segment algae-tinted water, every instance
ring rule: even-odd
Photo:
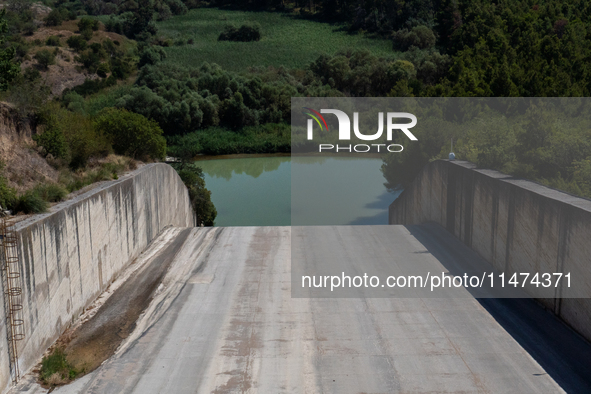
[[[199,161],[198,165],[203,169],[207,188],[212,192],[212,199],[218,212],[215,226],[267,226],[312,225],[380,224],[387,224],[387,208],[397,195],[387,192],[383,184],[385,180],[380,170],[382,160],[375,158],[363,158],[257,157]]]

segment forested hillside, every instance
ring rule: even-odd
[[[199,154],[266,153],[290,152],[290,97],[510,97],[590,97],[591,31],[591,4],[577,0],[558,1],[424,0],[326,0],[322,1],[256,0],[215,0],[207,3],[196,0],[142,0],[134,1],[46,0],[47,6],[33,6],[29,0],[9,0],[3,30],[4,72],[0,77],[0,88],[22,116],[35,121],[43,132],[36,140],[42,152],[60,166],[76,171],[112,152],[153,160],[164,157],[162,134],[167,140],[166,152],[187,161]],[[402,187],[427,161],[444,156],[451,137],[456,140],[458,157],[549,184],[582,195],[591,196],[590,131],[578,126],[569,140],[559,122],[532,123],[524,113],[521,121],[489,134],[462,128],[452,132],[439,127],[422,136],[411,150],[386,161],[383,168],[390,188]],[[59,69],[74,70],[86,80],[55,93],[46,86],[47,76]],[[131,138],[126,146],[116,144],[111,130],[100,125],[118,120],[130,123],[115,132],[148,133],[153,143],[143,146]],[[207,201],[207,191],[200,185],[199,189]],[[391,171],[405,174],[403,180]]]
[[[395,50],[415,52],[422,49],[422,54],[409,54],[404,57],[412,62],[417,70],[416,79],[412,74],[408,81],[414,95],[427,96],[589,96],[591,87],[589,64],[591,57],[591,3],[580,0],[555,1],[469,0],[419,0],[399,1],[377,0],[368,1],[350,0],[299,1],[263,0],[240,1],[234,0],[216,0],[213,5],[235,8],[283,10],[296,7],[302,16],[324,21],[345,23],[349,32],[355,34],[366,32],[390,39]],[[442,71],[442,60],[436,54],[450,56]]]

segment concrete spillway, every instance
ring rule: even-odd
[[[115,354],[94,372],[69,386],[58,388],[54,393],[432,393],[546,393],[591,391],[591,346],[533,300],[516,300],[360,298],[292,298],[290,269],[293,229],[288,227],[244,227],[240,228],[167,229],[146,251],[146,265],[164,253],[174,254],[169,270],[151,304],[138,321],[136,329]],[[408,254],[417,259],[436,259],[432,253],[424,253],[425,248],[435,250],[442,268],[450,260],[462,259],[471,250],[439,241],[449,234],[440,226],[416,226],[425,236],[419,241],[406,226],[312,227],[315,247],[319,256],[347,245],[354,247],[373,231],[397,242],[376,242],[373,246],[374,259],[386,259],[394,253]],[[174,250],[166,246],[175,241],[170,230],[186,238],[181,247]],[[30,384],[19,389],[32,393],[45,391]],[[311,246],[304,240],[296,246],[305,250]]]
[[[428,166],[415,183],[390,207],[390,226],[192,228],[194,216],[185,186],[172,168],[162,164],[148,165],[124,177],[57,206],[48,214],[35,216],[17,226],[26,336],[17,346],[21,370],[31,371],[46,349],[82,314],[95,309],[94,299],[112,294],[85,327],[107,331],[101,322],[112,323],[111,336],[122,340],[112,345],[116,352],[94,371],[68,386],[57,388],[54,393],[416,393],[522,393],[591,392],[591,344],[561,321],[558,315],[583,335],[588,334],[589,300],[584,298],[557,299],[476,299],[466,291],[463,298],[374,297],[376,293],[348,294],[349,298],[313,297],[319,293],[298,292],[293,278],[303,272],[339,273],[342,267],[353,275],[363,274],[355,261],[388,273],[401,263],[430,267],[431,272],[451,272],[451,267],[485,264],[520,269],[531,262],[558,262],[581,278],[588,277],[589,201],[561,196],[511,180],[490,180],[490,174],[437,162]],[[0,392],[6,392],[14,370],[7,353],[5,320],[0,320]],[[128,294],[151,294],[125,330],[119,332],[114,322],[124,311]],[[12,392],[45,393],[30,373]],[[94,338],[92,329],[86,330],[87,338]]]

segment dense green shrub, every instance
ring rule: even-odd
[[[110,70],[113,76],[118,79],[127,79],[135,69],[135,63],[134,59],[130,54],[119,48],[119,42],[108,39],[102,40],[102,46],[107,56]]]
[[[190,159],[198,154],[215,155],[238,154],[275,153],[289,153],[291,149],[291,130],[288,124],[277,124],[270,123],[254,127],[248,127],[235,131],[219,127],[213,127],[193,132],[180,136],[167,137],[169,147],[167,152],[170,156]]]
[[[35,193],[44,200],[48,202],[58,202],[63,200],[67,196],[68,192],[65,187],[59,184],[55,183],[47,183],[43,184],[40,184],[34,187],[33,192]]]
[[[108,138],[102,131],[96,129],[92,121],[87,117],[80,113],[71,112],[54,103],[50,103],[40,112],[39,119],[40,123],[44,125],[45,131],[41,134],[34,137],[38,145],[43,147],[46,155],[50,154],[56,159],[73,169],[84,167],[90,159],[104,157],[113,151]]]
[[[127,2],[123,1],[101,0],[85,1],[69,0],[61,0],[57,3],[62,7],[66,7],[78,10],[81,14],[96,15],[119,15],[135,11],[141,7],[151,9],[152,12],[159,13],[165,8],[170,15],[180,15],[186,13],[189,8],[196,8],[200,2],[199,0],[154,0],[150,2],[139,2],[133,1]]]
[[[17,13],[21,13],[29,11],[31,7],[31,3],[29,1],[25,0],[9,0],[5,2],[5,6],[9,11]]]
[[[96,31],[98,30],[100,25],[98,20],[92,19],[87,17],[83,17],[78,21],[77,25],[80,32],[87,30]]]
[[[70,92],[74,92],[84,97],[94,94],[108,87],[116,85],[117,79],[112,75],[107,78],[101,79],[86,79],[85,82],[71,89],[66,89],[63,94],[66,94]]]
[[[84,38],[79,35],[74,35],[70,37],[69,37],[67,41],[67,45],[71,48],[77,52],[83,51],[87,46],[87,42]]]
[[[45,200],[34,191],[30,190],[18,196],[14,204],[13,209],[14,213],[21,212],[27,214],[43,213],[48,209],[49,205]]]
[[[37,145],[42,147],[46,156],[51,155],[55,158],[69,161],[69,153],[67,143],[63,133],[56,121],[47,122],[45,131],[43,133],[34,135],[33,138]]]
[[[46,41],[46,45],[49,46],[54,46],[59,47],[60,45],[60,41],[59,37],[53,35],[49,37],[48,37]]]
[[[107,55],[101,44],[97,43],[91,44],[89,49],[82,51],[78,56],[74,57],[77,62],[82,63],[83,67],[92,73],[95,73],[102,60],[106,59]]]
[[[235,129],[246,126],[288,120],[291,106],[291,97],[299,94],[294,81],[264,83],[259,77],[246,77],[224,71],[218,66],[205,63],[199,68],[188,68],[157,64],[153,66],[147,65],[141,68],[135,86],[117,101],[116,106],[138,113],[157,121],[166,134],[177,134],[207,127],[220,125]]]
[[[46,49],[42,49],[37,52],[34,57],[38,64],[42,69],[47,70],[49,66],[55,64],[55,52]]]
[[[64,107],[73,112],[84,113],[85,111],[85,106],[84,97],[75,91],[70,90],[66,90],[63,94],[61,100]]]
[[[197,225],[209,226],[213,226],[217,215],[217,211],[211,200],[211,192],[206,188],[202,170],[193,162],[183,160],[182,162],[173,164],[173,166],[189,190],[189,196],[194,210],[197,216]]]
[[[260,24],[256,23],[248,23],[241,26],[239,28],[233,25],[227,25],[224,30],[220,35],[218,39],[220,41],[237,41],[242,42],[259,41],[261,38],[261,29]]]
[[[73,36],[68,40],[68,44],[79,53],[75,58],[77,62],[81,63],[83,67],[92,73],[96,73],[103,78],[107,77],[107,73],[111,73],[115,79],[127,79],[135,69],[134,59],[128,53],[121,49],[111,39],[106,39],[101,43],[93,43],[88,45],[86,41],[79,36]],[[109,81],[108,84],[97,82],[92,86],[88,83],[86,87],[79,88],[80,92],[86,92],[91,88],[93,93],[107,86],[111,86],[114,82]]]
[[[436,42],[436,37],[432,30],[425,26],[415,26],[410,31],[407,29],[402,29],[394,32],[392,36],[393,40],[393,49],[405,51],[413,46],[422,49],[426,49],[434,47]]]
[[[46,26],[59,26],[63,23],[64,19],[62,13],[59,9],[55,8],[54,8],[44,19]]]
[[[17,61],[23,61],[24,59],[27,55],[31,47],[31,43],[25,40],[24,40],[22,36],[18,36],[16,39],[13,35],[13,37],[11,37],[11,44],[14,49],[15,53],[15,57]]]
[[[137,0],[137,8],[133,9],[130,13],[126,14],[123,25],[124,29],[124,34],[130,38],[140,41],[144,41],[158,32],[153,20],[154,12],[154,5],[152,0]]]
[[[109,64],[105,62],[100,64],[99,65],[97,68],[97,75],[102,78],[106,78],[108,73],[110,72]]]
[[[172,17],[172,13],[169,6],[167,4],[160,2],[155,3],[157,4],[155,10],[157,13],[157,20],[160,21],[164,21]]]
[[[410,61],[415,66],[417,79],[423,83],[429,85],[433,85],[444,77],[448,71],[451,60],[449,55],[442,55],[436,49],[420,50],[415,47],[404,53],[401,58]]]
[[[199,178],[199,182],[195,185],[188,187],[189,191],[189,196],[191,200],[192,206],[197,216],[197,225],[213,226],[217,215],[217,211],[214,205],[211,201],[211,192],[205,188],[205,183],[202,178]]]
[[[575,160],[571,163],[572,165],[571,169],[573,182],[579,188],[580,192],[576,194],[587,196],[587,197],[591,197],[591,156],[587,157],[587,158],[579,160]]]
[[[110,69],[114,77],[118,79],[127,79],[131,74],[134,70],[134,64],[132,59],[126,56],[121,57],[111,57],[109,63],[110,61]]]
[[[8,27],[7,31],[11,34],[18,34],[31,35],[38,28],[35,19],[35,14],[32,9],[32,2],[25,0],[10,0],[6,2],[5,1],[3,9],[6,11],[2,14],[6,16],[7,26]]]
[[[114,32],[118,34],[124,34],[124,25],[125,21],[124,18],[112,15],[111,15],[107,21],[105,23],[105,27],[106,31],[110,32]]]
[[[92,158],[98,158],[105,157],[114,151],[106,133],[96,128],[92,120],[88,117],[78,113],[72,113],[61,108],[57,113],[57,120],[62,128],[67,141],[70,152],[70,158],[69,167],[73,169],[81,168],[87,165],[88,161]]]
[[[147,46],[141,51],[138,65],[139,69],[145,65],[153,65],[165,59],[166,57],[166,53],[162,48],[153,46]]]
[[[2,9],[0,12],[0,91],[7,90],[10,82],[17,78],[20,73],[20,66],[12,61],[16,52],[12,47],[5,47],[5,38],[8,28],[7,22],[5,18],[6,13],[6,9]]]
[[[41,73],[35,68],[33,67],[29,67],[24,70],[22,75],[25,80],[28,81],[33,82],[39,80],[41,77]]]
[[[110,137],[115,153],[125,155],[136,159],[145,160],[151,160],[164,159],[166,151],[166,142],[162,134],[162,130],[155,121],[150,120],[139,114],[133,113],[123,109],[107,108],[100,113],[95,120],[96,129]]]
[[[416,78],[416,69],[411,62],[404,60],[397,60],[393,61],[376,57],[366,50],[357,50],[340,52],[333,56],[321,55],[315,62],[310,65],[310,69],[321,82],[348,95],[361,97],[368,96],[386,96],[399,81],[403,80],[407,81]]]
[[[188,6],[180,0],[167,0],[165,3],[169,8],[172,14],[175,15],[183,15],[187,13],[188,11]]]
[[[80,32],[80,36],[87,41],[89,41],[91,40],[93,35],[93,31],[90,29],[86,29]]]

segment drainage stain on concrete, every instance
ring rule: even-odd
[[[171,263],[192,229],[184,230],[165,248],[144,267],[135,273],[120,287],[114,292],[92,318],[78,328],[64,340],[67,359],[73,367],[86,373],[93,371],[115,352],[124,339],[128,337],[135,328],[137,319],[149,304],[155,291],[162,281]]]

